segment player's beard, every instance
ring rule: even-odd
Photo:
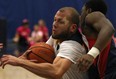
[[[65,40],[69,39],[69,38],[71,34],[69,30],[69,29],[66,30],[57,35],[53,34],[52,35],[53,38],[56,39],[61,40]]]

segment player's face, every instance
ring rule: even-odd
[[[55,16],[54,19],[52,31],[52,37],[55,39],[66,39],[68,36],[70,32],[70,29],[69,31],[71,24],[67,18],[68,14],[66,12],[62,12],[58,11]]]

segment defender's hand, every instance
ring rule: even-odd
[[[94,57],[88,54],[87,54],[85,55],[84,55],[80,58],[77,60],[78,64],[79,73],[80,72],[82,72],[87,71],[92,64],[94,60]]]

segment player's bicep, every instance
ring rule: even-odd
[[[114,29],[113,26],[109,20],[104,17],[100,19],[98,19],[98,21],[93,24],[93,26],[97,31],[104,30],[108,32],[108,30],[111,31]]]
[[[90,24],[92,28],[93,27],[96,31],[100,31],[101,29],[102,28],[108,24],[108,21],[104,15],[100,12],[92,12],[91,14],[87,15],[86,19],[85,19],[87,24]]]
[[[65,58],[58,56],[57,56],[54,61],[53,64],[56,68],[57,70],[57,74],[63,75],[70,67],[72,63],[71,61]]]

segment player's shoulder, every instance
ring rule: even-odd
[[[90,13],[85,17],[91,18],[89,17],[104,17],[106,16],[102,13],[98,11]]]
[[[68,41],[64,41],[59,45],[63,47],[68,47],[66,48],[70,47],[68,48],[73,47],[71,48],[75,47],[79,47],[82,48],[83,46],[79,43],[76,41],[70,40],[66,40]]]
[[[85,48],[82,46],[84,45],[82,45],[76,41],[70,40],[66,40],[68,41],[63,41],[60,45],[60,51],[63,50],[69,51],[74,53],[77,53],[78,55],[79,52],[84,53],[86,52]],[[75,51],[76,52],[74,52],[74,51]]]
[[[90,13],[86,16],[86,18],[85,19],[87,23],[87,21],[90,22],[94,22],[98,21],[102,18],[106,18],[104,14],[98,11]]]

